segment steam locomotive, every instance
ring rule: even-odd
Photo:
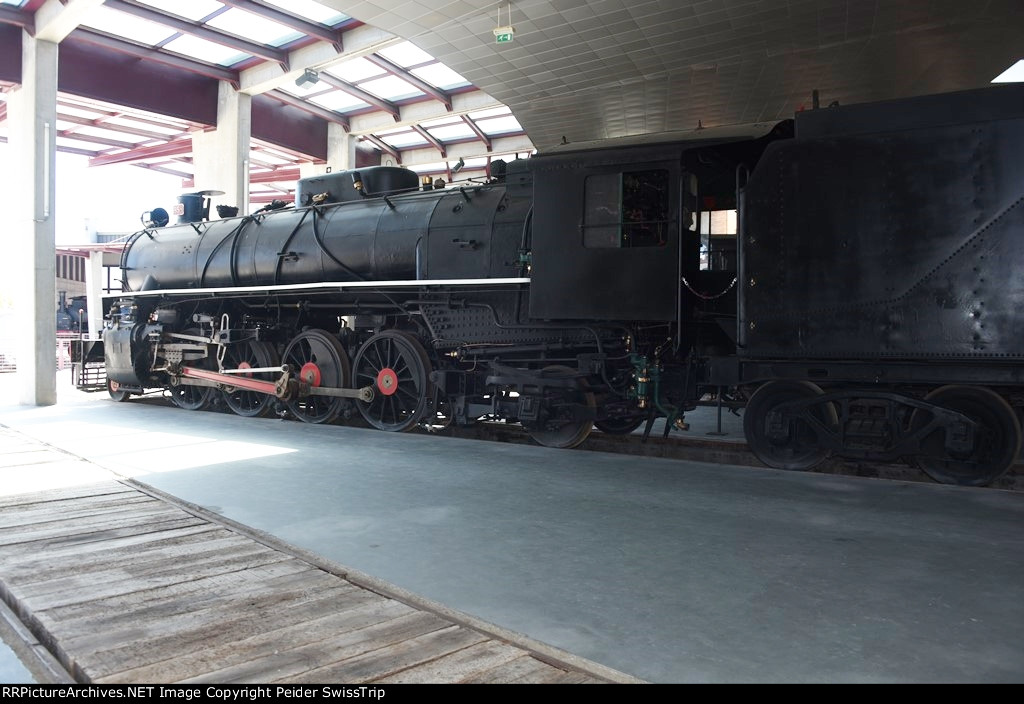
[[[294,204],[215,222],[184,215],[176,225],[146,227],[131,238],[122,257],[124,292],[111,298],[103,335],[110,394],[117,399],[163,387],[182,409],[199,409],[216,400],[244,417],[283,411],[312,424],[358,415],[385,432],[493,420],[520,423],[542,446],[575,447],[592,432],[629,433],[661,416],[671,428],[707,393],[745,401],[744,426],[749,448],[769,467],[808,469],[832,454],[853,458],[914,461],[939,482],[984,486],[1010,467],[1020,451],[1024,377],[1024,250],[1024,88],[1012,85],[888,102],[807,110],[779,122],[563,144],[529,159],[497,164],[489,179],[422,191],[415,172],[378,166],[300,180]]]

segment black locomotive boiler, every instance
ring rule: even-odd
[[[628,433],[659,416],[673,427],[708,392],[747,401],[743,424],[750,449],[769,466],[805,470],[830,455],[915,462],[940,482],[987,484],[1013,464],[1021,447],[1020,409],[1024,406],[1024,205],[1024,88],[1010,85],[952,94],[800,112],[793,120],[562,145],[527,160],[515,160],[487,181],[422,192],[411,170],[375,167],[302,180],[294,204],[245,217],[147,228],[132,236],[121,258],[126,291],[112,298],[104,334],[107,375],[115,399],[163,387],[182,408],[198,409],[215,400],[248,417],[281,410],[315,424],[358,414],[378,429],[393,431],[486,419],[520,423],[540,444],[567,448],[581,443],[595,426],[606,433]]]

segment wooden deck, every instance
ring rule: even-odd
[[[358,578],[283,546],[268,543],[190,507],[180,506],[119,481],[112,480],[81,487],[54,489],[0,498],[0,596],[79,683],[382,683],[415,682],[444,683],[588,683],[634,680],[602,667],[483,625],[443,609],[432,609],[414,599],[395,599],[386,588],[357,584]],[[25,447],[20,458],[38,461],[46,447]],[[5,467],[28,470],[5,445]]]

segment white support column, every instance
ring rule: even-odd
[[[328,123],[327,148],[327,158],[325,164],[299,163],[300,179],[325,174],[329,167],[332,173],[356,168],[355,156],[357,139],[347,132],[339,123]]]
[[[90,251],[86,264],[86,288],[89,334],[89,339],[99,339],[103,324],[104,311],[101,297],[105,282],[105,273],[103,263],[104,255],[103,251]]]
[[[18,193],[11,204],[13,220],[8,242],[16,256],[16,270],[20,273],[18,307],[19,329],[23,337],[19,344],[17,363],[21,403],[29,405],[53,405],[56,401],[55,219],[55,152],[58,44],[39,40],[22,31],[22,84],[8,95],[9,137]]]
[[[219,86],[217,127],[215,131],[193,134],[195,190],[223,190],[225,195],[212,197],[211,219],[216,219],[215,205],[220,204],[239,207],[239,215],[249,214],[249,158],[251,135],[251,96],[234,90],[228,83],[222,81]]]
[[[344,130],[342,125],[334,123],[328,123],[327,164],[335,171],[342,171],[356,168],[356,138]]]

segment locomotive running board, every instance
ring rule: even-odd
[[[374,395],[373,386],[368,386],[358,389],[352,389],[311,386],[291,378],[286,366],[281,368],[282,376],[276,381],[264,381],[237,375],[237,370],[234,374],[230,374],[189,367],[182,367],[181,374],[182,378],[206,383],[191,384],[187,381],[183,383],[190,385],[222,385],[270,395],[283,399],[313,395],[356,399],[366,402],[372,401]]]

